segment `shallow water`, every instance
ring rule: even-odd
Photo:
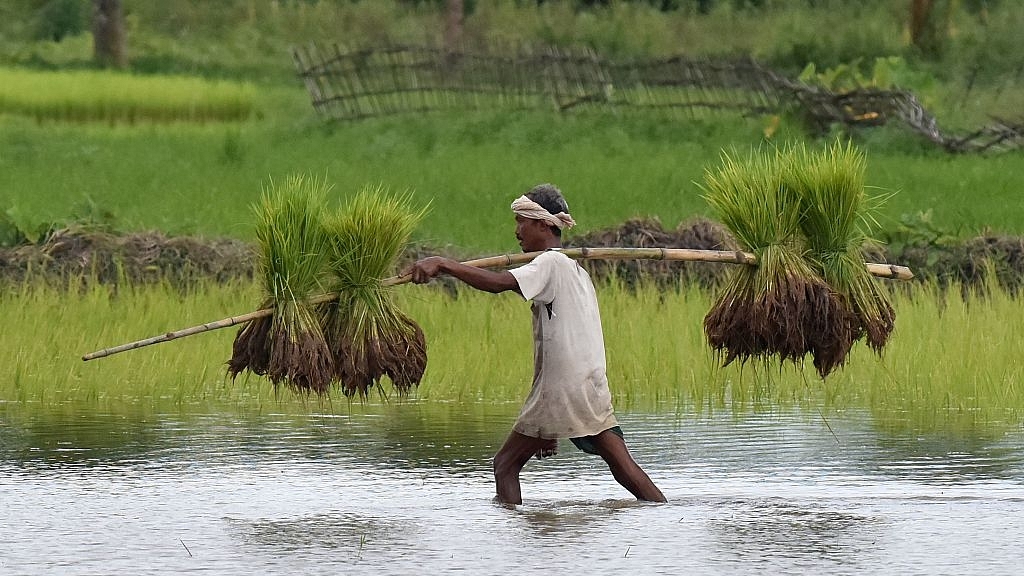
[[[555,458],[530,464],[523,474],[524,505],[513,511],[491,504],[490,459],[514,417],[515,406],[365,406],[343,416],[105,415],[0,409],[0,574],[117,574],[202,572],[216,574],[415,574],[445,572],[484,574],[640,573],[645,574],[1017,574],[1024,555],[1024,432],[949,436],[883,432],[865,414],[807,415],[802,413],[707,416],[619,413],[631,451],[669,498],[669,504],[639,504],[615,483],[599,459],[579,453],[565,440]]]

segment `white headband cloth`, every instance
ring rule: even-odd
[[[522,216],[526,218],[545,221],[551,225],[561,229],[571,228],[576,224],[572,217],[566,212],[560,212],[557,214],[552,214],[541,206],[524,195],[513,201],[511,207],[512,211],[518,216]]]

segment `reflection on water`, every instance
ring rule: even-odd
[[[396,534],[406,538],[415,537],[418,528],[400,520],[390,521],[364,517],[354,514],[317,514],[308,517],[284,519],[261,519],[253,521],[226,519],[230,529],[241,543],[252,546],[265,547],[273,551],[282,552],[315,549],[337,549],[356,552],[360,551],[368,541],[377,542],[390,539]]]
[[[905,432],[894,436],[881,435],[877,442],[878,449],[872,453],[874,470],[880,473],[902,477],[909,473],[931,482],[962,482],[966,480],[982,480],[992,479],[1013,480],[1024,467],[1024,455],[1019,440],[1019,435],[1007,437],[974,436],[919,435]]]
[[[94,465],[126,464],[147,460],[153,451],[159,448],[160,424],[152,420],[137,420],[118,415],[44,413],[18,417],[9,415],[0,426],[0,447],[6,460],[23,462],[27,465],[58,466],[65,464]]]
[[[630,449],[668,496],[668,504],[638,503],[614,482],[603,463],[563,442],[556,458],[529,464],[523,475],[524,505],[512,511],[492,503],[491,457],[505,437],[517,405],[442,405],[412,402],[381,407],[353,405],[348,413],[328,415],[111,415],[0,408],[0,538],[5,544],[0,573],[124,574],[153,573],[416,574],[453,571],[489,574],[615,573],[632,570],[645,574],[882,573],[917,574],[1012,574],[1024,539],[1024,434],[1021,430],[944,434],[881,426],[868,414],[808,415],[798,413],[684,417],[673,414],[620,414]]]
[[[730,510],[730,514],[708,519],[708,529],[723,550],[731,550],[737,559],[787,558],[795,562],[810,562],[822,567],[865,568],[860,564],[867,549],[874,547],[879,538],[884,536],[884,526],[877,518],[835,510],[813,503],[796,504],[779,498],[748,501],[743,500],[721,503],[721,508]]]
[[[656,505],[630,500],[574,501],[568,500],[558,500],[521,507],[517,519],[530,534],[539,538],[559,538],[568,534],[578,534],[585,529],[598,529],[612,520],[618,512],[640,507]]]

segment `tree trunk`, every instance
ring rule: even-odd
[[[935,58],[940,57],[945,50],[955,12],[958,10],[959,0],[912,0],[911,4],[910,25],[910,36],[912,44],[928,57]]]
[[[911,7],[910,30],[910,35],[912,44],[919,47],[924,43],[927,32],[929,16],[932,10],[932,0],[912,0]]]
[[[460,49],[462,35],[464,16],[464,0],[446,0],[446,10],[444,40],[445,51],[450,54]]]
[[[93,0],[93,7],[92,28],[94,40],[94,59],[101,65],[107,67],[126,68],[128,63],[126,48],[126,37],[122,0]]]

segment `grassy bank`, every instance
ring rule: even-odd
[[[416,202],[433,205],[416,238],[437,245],[451,244],[474,253],[514,249],[508,206],[513,197],[539,181],[560,184],[583,231],[615,225],[632,216],[658,216],[667,227],[708,211],[696,185],[706,168],[717,163],[722,148],[748,149],[764,141],[762,121],[725,116],[699,119],[651,115],[613,116],[598,114],[557,115],[551,112],[450,114],[372,120],[324,127],[312,117],[300,88],[262,95],[274,103],[275,119],[222,125],[120,126],[39,125],[22,117],[0,116],[0,169],[6,176],[0,192],[0,210],[25,229],[65,218],[84,204],[110,211],[121,230],[159,229],[169,233],[251,238],[252,222],[249,207],[269,177],[279,180],[296,171],[325,174],[342,197],[370,183],[414,191]],[[994,157],[950,156],[924,151],[895,132],[860,140],[868,156],[868,184],[897,193],[882,209],[882,228],[894,226],[902,217],[930,212],[932,225],[960,236],[986,230],[1024,234],[1024,207],[1016,193],[1024,187],[1024,157],[1017,153]],[[773,141],[795,136],[782,132]]]
[[[707,294],[697,290],[671,295],[651,289],[632,293],[612,285],[600,290],[607,345],[609,375],[617,405],[624,409],[651,409],[693,414],[733,410],[770,410],[788,408],[823,411],[870,410],[894,426],[902,422],[941,428],[947,425],[1019,424],[1024,413],[1024,375],[1016,359],[1022,353],[1015,332],[1024,320],[1019,303],[998,292],[983,300],[947,299],[925,289],[896,297],[897,328],[881,360],[860,343],[855,347],[848,364],[823,383],[811,369],[747,366],[720,367],[705,343],[700,323],[712,302]],[[152,287],[111,295],[106,288],[86,288],[79,293],[59,294],[47,288],[28,288],[0,299],[0,309],[9,326],[19,327],[0,334],[0,399],[12,406],[85,406],[110,411],[147,407],[155,411],[203,411],[215,407],[241,411],[346,410],[347,400],[336,394],[329,405],[274,389],[263,378],[241,378],[233,383],[223,377],[235,329],[222,330],[84,363],[79,358],[85,352],[248,311],[259,295],[253,286],[211,286],[185,298],[166,288]],[[516,297],[463,293],[455,299],[433,290],[408,285],[398,289],[403,308],[423,326],[428,340],[429,363],[425,379],[414,396],[429,402],[520,402],[527,392],[532,368],[528,305]]]

